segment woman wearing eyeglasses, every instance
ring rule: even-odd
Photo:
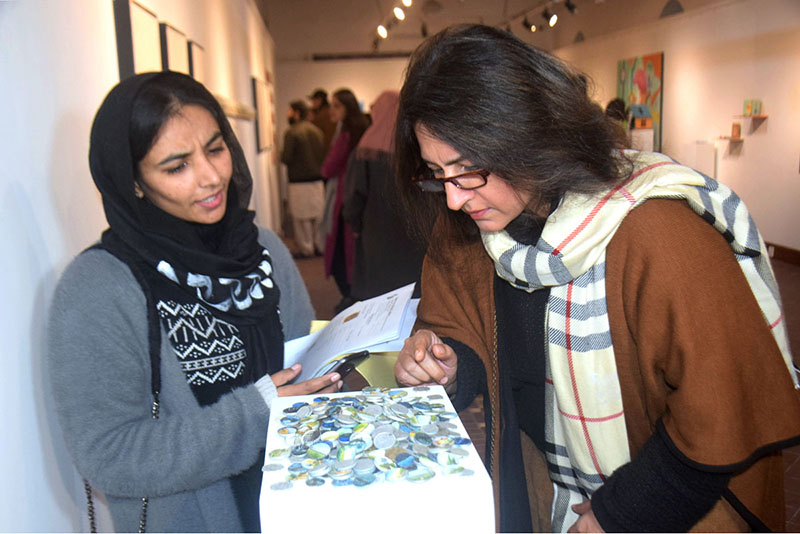
[[[554,58],[519,41],[508,32],[482,26],[456,26],[428,39],[412,56],[401,95],[396,134],[400,195],[423,235],[432,236],[422,275],[422,295],[415,332],[405,343],[394,372],[403,385],[442,383],[460,410],[482,393],[487,421],[487,466],[494,479],[499,531],[729,531],[784,528],[781,448],[800,443],[800,412],[778,291],[763,241],[740,198],[724,186],[660,154],[623,150],[615,145],[615,128],[588,97],[579,75]]]

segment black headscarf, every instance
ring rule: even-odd
[[[148,266],[154,302],[201,303],[215,316],[239,328],[248,355],[246,383],[281,369],[283,362],[283,336],[278,315],[279,292],[272,276],[272,263],[268,252],[258,242],[258,230],[254,223],[254,213],[247,208],[252,188],[252,179],[242,150],[218,102],[202,85],[185,75],[173,72],[138,74],[125,80],[112,89],[97,112],[92,128],[89,158],[92,176],[101,195],[110,229],[103,234],[102,243],[107,249],[124,250],[129,257],[127,263],[137,262]],[[220,221],[211,225],[189,222],[168,214],[147,200],[136,196],[134,186],[138,173],[131,146],[131,120],[138,96],[155,86],[163,88],[174,98],[170,111],[172,115],[184,105],[198,104],[208,110],[216,120],[232,158],[233,172],[228,191],[226,213]],[[202,403],[212,402],[225,391],[220,389]]]
[[[252,179],[242,150],[219,104],[203,86],[187,76],[172,72],[141,74],[124,80],[109,93],[96,115],[92,129],[89,158],[92,176],[102,196],[107,219],[112,231],[140,253],[151,260],[167,258],[192,270],[217,277],[238,277],[250,272],[259,259],[260,249],[257,243],[257,229],[253,223],[254,213],[246,210],[252,189]],[[171,79],[183,84],[196,85],[195,90],[207,94],[209,110],[219,124],[223,138],[230,151],[233,163],[233,176],[229,189],[226,213],[221,221],[213,225],[202,225],[181,220],[165,212],[146,200],[137,198],[134,192],[137,162],[132,161],[129,125],[135,98],[146,84],[156,81],[169,83]],[[218,234],[220,238],[216,241],[207,234]]]

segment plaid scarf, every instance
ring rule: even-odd
[[[661,154],[624,151],[624,155],[634,161],[634,170],[627,180],[601,196],[567,194],[559,207],[548,218],[540,238],[535,246],[518,243],[505,231],[481,234],[485,248],[494,261],[496,273],[515,287],[530,292],[545,286],[551,287],[546,316],[548,341],[545,439],[547,443],[547,460],[555,491],[552,522],[553,532],[566,530],[578,518],[570,506],[587,500],[614,470],[631,460],[606,304],[605,283],[606,248],[625,217],[634,208],[650,198],[684,199],[693,210],[716,228],[728,241],[782,353],[796,387],[797,381],[792,364],[778,290],[764,242],[744,204],[729,188]]]

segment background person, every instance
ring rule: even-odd
[[[296,257],[310,257],[322,253],[324,247],[320,230],[320,226],[324,208],[324,181],[321,171],[321,165],[325,155],[324,141],[322,131],[306,119],[307,107],[302,100],[291,102],[288,117],[290,125],[284,136],[284,143],[280,161],[287,166],[289,211],[292,219],[295,243],[297,247]]]
[[[329,151],[331,143],[335,135],[337,126],[336,121],[332,120],[330,113],[330,106],[327,99],[327,93],[324,89],[318,88],[308,97],[312,103],[313,118],[310,121],[323,132],[324,138],[324,144],[325,154]]]
[[[619,98],[614,98],[608,102],[605,111],[606,116],[618,127],[618,134],[621,144],[628,148],[631,147],[629,129],[629,116],[628,109],[623,99]]]
[[[241,148],[219,104],[203,86],[184,74],[166,72],[143,74],[126,79],[111,90],[98,111],[92,127],[89,159],[92,176],[101,195],[109,226],[99,244],[76,257],[60,278],[51,308],[46,357],[57,413],[67,447],[79,472],[107,498],[116,531],[260,531],[258,501],[269,408],[275,397],[339,389],[338,374],[290,385],[300,366],[283,370],[283,341],[307,334],[314,314],[303,282],[289,254],[276,235],[253,224],[254,213],[246,209],[252,180]]]
[[[725,531],[785,529],[781,449],[800,442],[800,408],[779,296],[764,243],[741,200],[727,187],[660,154],[618,150],[612,124],[587,96],[579,77],[560,61],[498,29],[474,25],[449,28],[422,44],[412,56],[401,93],[397,130],[398,183],[412,219],[434,229],[424,266],[417,329],[400,353],[395,370],[398,381],[407,385],[434,382],[446,385],[459,409],[483,392],[487,419],[487,459],[499,502],[499,531]]]
[[[355,246],[355,262],[351,294],[354,300],[366,300],[416,281],[415,296],[419,294],[419,280],[425,247],[409,236],[407,225],[396,197],[393,154],[394,148],[394,133],[399,97],[398,91],[383,91],[371,106],[372,124],[365,132],[355,150],[355,156],[348,165],[344,203],[342,213],[345,221],[349,223],[356,237]]]
[[[346,186],[344,182],[348,163],[351,154],[369,124],[369,120],[363,113],[354,94],[348,89],[340,89],[334,93],[331,103],[331,119],[337,123],[338,132],[322,166],[322,172],[326,179],[326,204],[322,227],[325,238],[324,262],[327,277],[332,275],[343,298],[335,308],[336,314],[353,303],[350,291],[354,261],[354,238],[351,228],[342,218],[341,212],[343,193]]]

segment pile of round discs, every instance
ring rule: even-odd
[[[285,479],[270,486],[274,490],[290,489],[294,482],[302,481],[309,486],[321,486],[330,481],[333,486],[349,486],[364,487],[381,481],[393,482],[403,480],[423,482],[439,475],[472,475],[473,471],[462,466],[462,462],[470,453],[466,447],[472,442],[459,434],[458,425],[450,421],[457,418],[457,413],[447,410],[440,394],[425,395],[430,389],[425,386],[404,389],[366,388],[349,396],[317,397],[311,402],[297,402],[283,411],[277,435],[283,438],[285,446],[268,451],[264,471],[287,470]]]

